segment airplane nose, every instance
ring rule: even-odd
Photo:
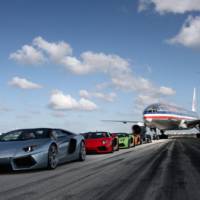
[[[144,121],[151,122],[152,122],[153,119],[149,116],[145,116],[144,114],[143,119],[144,117]]]

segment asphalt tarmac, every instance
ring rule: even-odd
[[[100,155],[88,155],[86,162],[74,162],[59,166],[56,170],[43,170],[23,172],[0,172],[0,200],[90,200],[178,200],[200,200],[200,140],[193,138],[177,138],[179,139],[160,140],[150,144],[146,144],[129,149],[119,151],[112,154]]]

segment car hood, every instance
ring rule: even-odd
[[[86,139],[85,142],[86,140],[86,145],[102,145],[102,141],[108,141],[111,139],[107,138],[95,138],[91,139]]]
[[[119,141],[124,141],[130,138],[128,137],[121,137],[120,136]]]
[[[23,148],[26,147],[30,146],[35,145],[38,147],[48,142],[49,140],[45,139],[39,140],[41,139],[35,139],[33,140],[16,141],[2,142],[0,142],[0,158],[9,157],[13,157],[19,153],[22,152],[22,153],[26,153],[27,152],[23,151]]]

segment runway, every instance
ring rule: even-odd
[[[198,200],[200,197],[200,140],[193,138],[179,138],[175,139],[162,140],[113,153],[104,155],[88,155],[86,162],[76,162],[70,163],[60,166],[55,170],[44,170],[24,172],[0,172],[0,199],[3,200],[80,200],[159,200]]]

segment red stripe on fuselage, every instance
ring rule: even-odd
[[[144,119],[153,119],[168,120],[172,119],[183,120],[191,120],[191,118],[178,117],[172,116],[144,116]]]

